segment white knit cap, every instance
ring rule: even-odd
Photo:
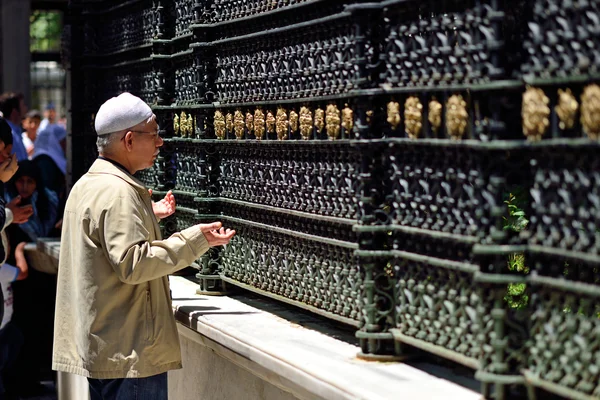
[[[125,130],[149,119],[153,114],[151,108],[141,99],[129,93],[125,92],[116,97],[110,99],[100,106],[95,119],[95,129],[98,136],[104,135]]]

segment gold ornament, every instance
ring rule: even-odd
[[[342,126],[346,132],[346,136],[352,130],[353,126],[353,110],[346,106],[342,111]]]
[[[278,108],[276,115],[276,130],[277,136],[279,140],[285,140],[287,136],[288,130],[288,125],[287,114],[284,108]]]
[[[237,139],[242,139],[244,135],[244,130],[245,124],[244,117],[243,113],[239,110],[236,110],[234,114],[234,120],[233,122],[235,135]]]
[[[298,131],[298,129],[299,115],[293,110],[291,110],[289,114],[289,125],[292,132],[294,133]]]
[[[400,112],[400,106],[398,102],[394,102],[392,101],[387,104],[387,122],[391,125],[392,129],[392,130],[396,130],[399,125],[401,121]]]
[[[322,132],[325,125],[325,111],[320,108],[319,108],[315,110],[314,117],[314,125],[317,129],[317,133],[321,133]]]
[[[436,134],[441,126],[442,104],[434,99],[429,102],[428,120],[431,126],[433,132]]]
[[[523,128],[523,132],[529,141],[535,141],[540,140],[545,133],[550,123],[549,119],[550,111],[548,98],[541,89],[530,87],[529,86],[523,96],[522,110]]]
[[[600,86],[593,84],[585,88],[581,98],[581,115],[580,120],[584,131],[590,139],[596,140],[600,138]]]
[[[416,139],[420,136],[422,128],[422,113],[423,107],[418,98],[414,96],[408,97],[405,102],[405,107],[404,115],[405,123],[405,129],[408,136],[412,139]]]
[[[224,139],[226,135],[226,125],[225,118],[222,113],[221,111],[215,111],[214,118],[214,125],[215,135],[220,139]]]
[[[579,105],[576,99],[569,88],[564,90],[558,89],[558,103],[556,107],[555,106],[555,111],[560,120],[559,125],[560,129],[564,130],[573,128],[575,121],[576,116]]]
[[[252,113],[251,112],[247,112],[246,115],[245,123],[249,134],[254,130],[254,118]]]
[[[233,114],[229,113],[228,112],[225,119],[226,123],[226,129],[227,133],[232,133],[233,131]]]
[[[254,115],[254,133],[256,137],[257,140],[261,140],[263,138],[265,131],[265,116],[262,110],[260,109],[256,109]]]
[[[191,137],[193,132],[193,118],[191,114],[188,116],[183,110],[180,116],[180,132],[182,137]]]
[[[468,113],[466,108],[467,104],[461,95],[453,95],[448,100],[446,106],[446,125],[448,133],[452,139],[457,140],[461,139],[464,135],[466,130],[468,117]]]
[[[267,133],[273,133],[275,128],[275,124],[276,122],[275,118],[272,113],[273,112],[268,111],[266,117],[266,129]]]
[[[340,116],[340,112],[336,105],[331,104],[326,107],[326,119],[325,117],[327,136],[332,140],[336,139],[339,135],[340,131],[340,124],[341,120]]]
[[[185,111],[182,111],[179,118],[180,120],[180,133],[181,137],[186,137],[187,135],[187,113],[186,115]]]
[[[177,136],[179,132],[179,126],[180,128],[179,122],[179,118],[175,113],[173,120],[173,127],[174,135]]]
[[[308,140],[312,134],[313,130],[313,126],[312,113],[308,107],[301,107],[300,112],[299,120],[300,124],[300,131],[301,135],[304,140]]]

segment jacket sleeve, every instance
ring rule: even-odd
[[[175,234],[166,239],[149,241],[150,235],[149,229],[154,228],[145,226],[143,215],[147,210],[138,200],[127,197],[117,197],[103,210],[98,223],[98,229],[100,237],[100,243],[113,268],[122,282],[130,284],[137,284],[159,278],[175,272],[188,266],[208,250],[210,246],[198,226],[193,226]]]

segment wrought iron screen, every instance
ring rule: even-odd
[[[219,219],[239,232],[228,247],[211,250],[198,264],[202,292],[222,293],[231,283],[356,327],[362,350],[361,357],[381,360],[401,358],[415,347],[473,368],[487,398],[535,397],[536,387],[570,398],[600,398],[600,145],[600,0],[389,0],[385,1],[337,0],[205,0],[99,1],[71,0],[74,176],[82,175],[95,157],[94,114],[103,100],[128,90],[152,104],[166,142],[154,167],[139,174],[158,197],[171,188],[178,198],[177,213],[163,224],[166,235],[195,223]]]

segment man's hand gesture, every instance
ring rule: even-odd
[[[156,217],[160,219],[166,218],[174,213],[176,208],[176,203],[175,198],[171,191],[169,190],[163,199],[156,203],[152,203],[153,207],[153,211]],[[152,195],[152,189],[149,190],[150,195]]]
[[[235,234],[235,230],[227,229],[223,228],[221,222],[216,222],[208,224],[199,224],[202,233],[203,233],[208,243],[211,247],[224,245],[228,243]]]

